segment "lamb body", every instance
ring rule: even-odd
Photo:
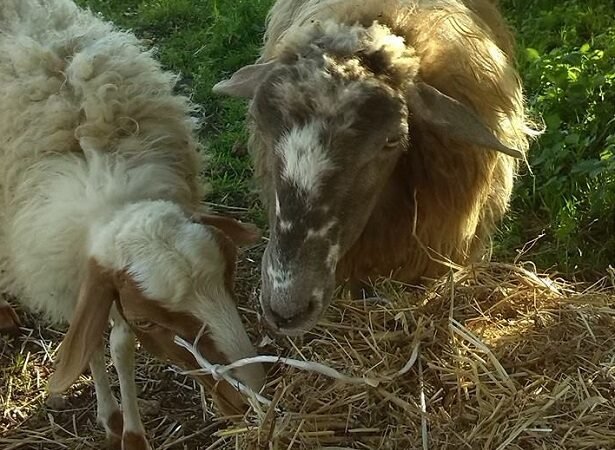
[[[245,244],[259,237],[254,228],[225,217],[208,215],[202,206],[201,162],[195,137],[194,107],[186,97],[173,94],[176,75],[164,71],[133,34],[120,31],[68,0],[5,0],[0,10],[0,288],[28,307],[46,314],[51,321],[72,323],[60,349],[56,372],[50,383],[51,391],[64,391],[89,363],[96,385],[99,419],[116,445],[133,449],[149,448],[139,416],[134,383],[134,334],[155,354],[189,368],[199,368],[189,354],[172,343],[175,333],[193,341],[206,326],[198,348],[215,362],[223,363],[255,354],[236,309],[232,292],[236,244]],[[119,376],[123,405],[123,420],[106,378],[102,341],[109,317],[113,319],[110,350]],[[214,390],[222,410],[236,411],[242,399],[224,382]],[[265,379],[261,366],[254,366],[236,372],[239,379],[258,391]],[[215,382],[205,376],[198,379],[211,389]]]
[[[74,280],[82,279],[83,264],[76,263],[75,257],[85,258],[87,235],[92,225],[109,218],[122,203],[143,199],[166,199],[192,209],[203,197],[197,176],[199,168],[197,145],[192,136],[194,121],[190,116],[191,108],[186,98],[171,95],[176,76],[160,70],[160,66],[142,47],[134,35],[116,31],[112,26],[79,9],[70,1],[4,1],[0,14],[1,41],[0,78],[1,90],[0,113],[2,216],[0,251],[1,288],[29,301],[29,306],[46,312],[55,321],[68,320],[72,312],[71,301],[49,303],[49,297],[76,299]],[[52,260],[58,273],[67,274],[60,279],[54,276],[47,264]]]

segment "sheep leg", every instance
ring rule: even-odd
[[[122,450],[151,450],[145,435],[145,431],[140,416],[137,397],[137,390],[135,382],[135,339],[134,335],[125,321],[120,319],[114,322],[111,332],[110,339],[112,359],[117,372],[120,386],[124,427],[122,437]]]
[[[18,332],[20,325],[21,325],[18,317],[14,310],[11,306],[4,298],[0,297],[0,334],[9,333],[13,334]]]
[[[109,448],[116,450],[121,449],[121,442],[123,430],[123,422],[122,415],[115,397],[112,393],[106,369],[104,347],[102,347],[93,354],[89,364],[92,375],[94,381],[97,401],[97,420],[105,429]]]

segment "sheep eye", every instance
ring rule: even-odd
[[[141,321],[134,321],[133,324],[134,326],[143,331],[148,331],[154,328],[157,325],[153,322],[152,322],[144,320],[139,320]]]
[[[401,141],[401,139],[399,138],[388,138],[383,148],[390,149],[398,147]]]

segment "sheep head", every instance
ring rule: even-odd
[[[127,322],[145,348],[156,356],[189,370],[201,368],[190,353],[173,342],[176,335],[196,344],[202,355],[214,364],[227,364],[237,359],[255,355],[234,303],[233,284],[237,246],[253,242],[260,235],[255,227],[225,217],[206,215],[190,218],[176,205],[165,202],[144,202],[119,211],[112,220],[101,225],[92,231],[90,251],[91,255],[69,330],[60,348],[55,373],[49,385],[51,391],[64,391],[85,368],[93,352],[103,344],[103,336],[110,316]],[[246,407],[243,397],[224,381],[217,382],[209,375],[194,375],[210,391],[220,409],[227,414],[240,414]],[[238,369],[233,375],[256,392],[264,385],[265,376],[262,366],[254,365]]]
[[[373,22],[369,27],[344,25],[330,21],[291,28],[280,42],[278,57],[270,61],[244,67],[214,87],[214,92],[251,98],[250,113],[256,133],[267,147],[262,163],[269,205],[270,239],[263,258],[261,302],[265,317],[274,328],[285,334],[300,334],[313,327],[332,297],[336,281],[336,265],[361,235],[383,191],[394,188],[389,182],[404,153],[412,151],[408,125],[429,127],[449,139],[463,141],[518,156],[519,152],[503,145],[468,107],[421,81],[419,71],[420,59],[401,37],[394,34],[388,27]]]

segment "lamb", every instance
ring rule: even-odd
[[[4,0],[0,14],[0,288],[30,309],[42,312],[52,321],[71,324],[58,352],[55,371],[48,384],[51,393],[65,392],[89,364],[97,396],[97,415],[114,447],[133,450],[150,449],[139,413],[134,375],[135,336],[152,353],[187,369],[200,368],[189,352],[174,343],[175,335],[196,343],[198,350],[214,364],[256,355],[234,303],[233,286],[237,246],[255,242],[260,236],[255,226],[208,213],[202,205],[201,161],[195,135],[194,105],[186,98],[172,93],[177,77],[165,71],[132,33],[122,32],[68,0]],[[244,399],[231,385],[200,374],[196,379],[210,390],[222,412],[234,414],[245,409]],[[113,324],[110,334],[111,356],[119,377],[122,413],[113,394],[106,374],[104,334],[110,320]],[[263,386],[265,375],[261,365],[252,365],[236,370],[233,376],[256,392]]]
[[[249,116],[249,147],[269,217],[270,239],[262,261],[261,305],[266,319],[280,334],[300,334],[312,328],[330,301],[336,285],[343,283],[354,292],[383,276],[408,283],[427,282],[455,265],[461,265],[488,256],[489,238],[507,210],[519,159],[524,159],[530,137],[537,135],[527,120],[519,77],[514,65],[514,40],[493,0],[277,0],[269,13],[264,46],[258,62],[242,68],[212,88],[217,93],[250,99]]]

